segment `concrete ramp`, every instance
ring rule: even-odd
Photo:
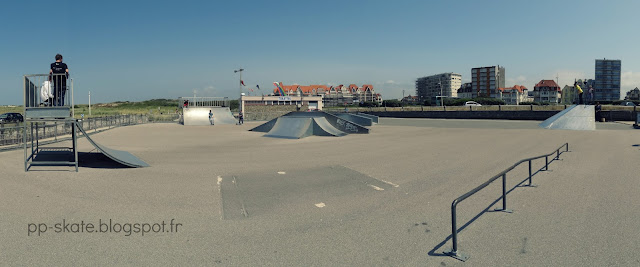
[[[228,107],[188,107],[183,109],[182,121],[184,125],[211,125],[211,122],[209,120],[209,111],[213,112],[214,120],[214,125],[223,124],[236,124],[236,120]]]
[[[82,133],[87,140],[97,149],[103,154],[113,160],[121,164],[131,167],[149,167],[149,165],[135,156],[126,151],[122,151],[108,148],[99,144],[92,140],[90,136],[85,132],[80,123],[76,122],[76,126]]]
[[[343,136],[349,134],[365,134],[369,133],[369,129],[357,123],[350,121],[347,117],[342,118],[332,114],[320,111],[312,112],[291,112],[253,128],[249,131],[268,132],[267,136],[271,137],[294,138],[302,138],[310,135],[329,136]],[[361,119],[365,119],[371,122],[368,118],[361,117]],[[304,127],[309,127],[308,129]]]
[[[314,132],[313,130],[314,135],[327,136],[341,136],[348,135],[344,132],[339,130],[332,125],[323,117],[315,117],[317,118],[313,118],[314,122]]]
[[[365,126],[371,126],[373,125],[373,121],[371,118],[354,114],[346,113],[335,113],[336,116],[352,122],[354,122],[360,125]]]
[[[270,137],[284,138],[293,139],[298,139],[313,135],[313,128],[312,124],[313,118],[285,117],[279,117],[273,127],[265,136]]]
[[[584,130],[596,130],[595,121],[595,109],[593,105],[573,105],[551,117],[539,124],[540,127],[548,129]]]
[[[379,123],[379,117],[377,116],[364,113],[357,113],[357,115],[367,117],[371,119],[373,123]]]

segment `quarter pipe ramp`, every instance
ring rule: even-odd
[[[221,124],[236,124],[236,120],[228,107],[187,107],[183,108],[182,123],[185,125],[211,125],[211,122],[209,120],[209,111],[213,112],[214,121],[214,125]]]
[[[149,165],[135,156],[126,151],[122,151],[108,148],[95,142],[89,135],[85,132],[80,123],[76,122],[76,126],[82,133],[87,140],[97,149],[103,154],[113,160],[121,164],[131,167],[149,167]]]

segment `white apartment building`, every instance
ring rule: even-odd
[[[534,86],[534,102],[556,104],[560,102],[562,89],[560,88],[554,80],[542,80]]]
[[[424,102],[426,100],[435,100],[436,96],[454,97],[458,97],[457,93],[462,84],[461,80],[462,78],[461,74],[453,73],[444,73],[418,78],[415,83],[416,93],[418,97],[420,102]]]
[[[498,88],[499,93],[499,97],[508,105],[518,105],[522,102],[527,102],[528,98],[528,89],[524,86],[520,85],[516,85],[512,87],[502,88]]]

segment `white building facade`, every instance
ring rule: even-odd
[[[518,105],[522,102],[527,102],[528,98],[528,89],[524,86],[516,85],[512,87],[502,88],[498,88],[499,93],[499,97],[508,105]]]
[[[453,97],[458,97],[457,93],[462,84],[461,80],[462,78],[461,74],[453,73],[444,73],[440,74],[422,77],[417,79],[415,83],[416,93],[420,102],[424,102],[426,100],[434,100],[436,96]]]
[[[562,90],[557,84],[554,80],[542,80],[534,86],[534,102],[556,104],[560,103]]]

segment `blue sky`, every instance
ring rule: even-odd
[[[238,96],[238,76],[233,69],[244,68],[243,79],[249,88],[259,84],[264,93],[272,92],[274,80],[290,84],[370,84],[387,99],[415,93],[414,82],[417,77],[447,72],[461,73],[464,81],[468,81],[472,67],[499,65],[506,67],[507,86],[518,84],[531,88],[541,79],[554,79],[558,75],[561,86],[572,83],[575,78],[594,78],[595,58],[622,59],[622,94],[640,85],[639,20],[640,1],[357,1],[102,1],[8,1],[0,10],[1,34],[0,49],[4,63],[0,65],[0,105],[22,103],[21,75],[46,72],[56,53],[62,53],[74,79],[76,103],[87,103],[90,90],[93,102],[131,101],[186,96]]]

